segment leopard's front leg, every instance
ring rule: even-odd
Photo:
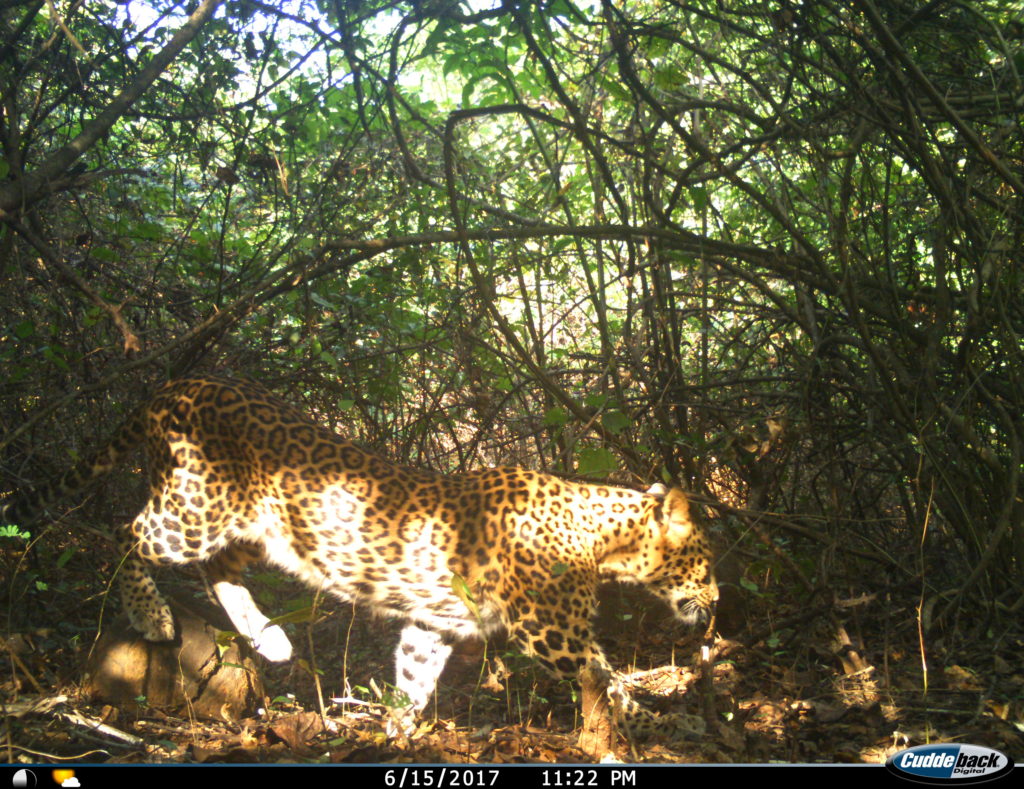
[[[705,723],[702,717],[683,713],[656,713],[644,707],[632,697],[621,674],[614,671],[607,691],[615,720],[620,723],[630,738],[637,740],[645,740],[653,737],[670,740],[700,738],[705,732]]]

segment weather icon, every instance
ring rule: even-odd
[[[21,769],[14,773],[12,780],[12,786],[16,789],[31,789],[36,786],[37,782],[36,776],[32,771],[25,769]]]
[[[56,769],[52,771],[52,775],[54,782],[58,784],[64,789],[80,789],[81,783],[75,776],[74,770],[68,769]]]

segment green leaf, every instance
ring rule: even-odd
[[[687,188],[694,207],[697,211],[701,211],[707,207],[709,201],[707,188],[703,186],[692,186]]]
[[[269,624],[277,625],[289,623],[304,623],[313,621],[314,617],[314,610],[312,606],[304,606],[269,620]]]
[[[630,426],[631,422],[628,416],[619,411],[611,411],[602,415],[602,424],[604,428],[613,434],[618,434]]]
[[[548,426],[561,426],[566,424],[569,420],[569,416],[566,410],[560,407],[553,407],[545,413],[543,423]]]
[[[453,572],[452,576],[451,585],[452,590],[465,604],[467,608],[476,620],[480,621],[480,613],[471,590],[465,580],[457,573]]]
[[[159,224],[152,222],[142,222],[135,226],[135,234],[139,239],[153,240],[161,238],[164,234],[164,228]]]
[[[77,551],[77,549],[73,547],[69,547],[63,551],[56,561],[56,566],[59,568],[63,568]]]
[[[304,659],[300,659],[296,661],[296,665],[304,670],[311,675],[322,675],[323,671],[319,669],[314,670],[310,663]]]
[[[42,356],[63,371],[68,372],[70,368],[66,361],[58,355],[56,351],[50,346],[42,348]]]
[[[248,640],[247,637],[235,631],[227,630],[217,630],[215,638],[215,643],[218,649],[219,655],[222,655],[227,649],[231,647],[235,639],[241,639]]]
[[[618,469],[618,462],[616,456],[611,451],[604,448],[586,448],[580,450],[578,454],[578,472],[583,475],[594,476],[604,476]]]
[[[552,566],[551,571],[552,577],[558,577],[565,574],[569,570],[569,566],[566,563],[558,562]]]
[[[472,106],[473,92],[477,85],[490,77],[490,74],[476,74],[469,79],[463,87],[462,96],[462,107],[468,107]]]

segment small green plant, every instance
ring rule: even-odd
[[[393,685],[385,682],[382,688],[374,688],[377,692],[380,702],[388,707],[397,708],[404,708],[411,705],[411,700],[405,692]]]
[[[218,653],[218,658],[222,658],[226,651],[230,649],[236,639],[244,639],[250,641],[252,640],[238,632],[227,630],[221,630],[216,632],[215,642]]]
[[[14,524],[8,524],[0,526],[0,537],[3,537],[19,539],[26,541],[30,540],[31,534],[27,531],[22,531],[20,527]]]
[[[296,699],[295,694],[288,693],[274,697],[269,704],[271,710],[279,712],[292,712],[301,708]]]

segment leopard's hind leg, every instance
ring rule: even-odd
[[[170,641],[175,638],[175,625],[171,611],[165,599],[158,589],[150,571],[151,561],[144,559],[140,553],[139,542],[133,534],[135,524],[118,529],[117,538],[118,550],[123,559],[118,575],[123,607],[133,628],[147,640],[155,642]]]
[[[247,589],[241,585],[241,572],[247,564],[263,559],[263,552],[258,546],[228,541],[218,529],[204,528],[187,512],[179,516],[163,504],[154,505],[152,500],[130,525],[120,530],[117,540],[124,559],[119,578],[123,604],[132,626],[147,640],[156,642],[173,640],[175,636],[174,620],[166,600],[159,591],[151,574],[151,566],[201,562],[211,580],[216,595],[237,630],[251,639],[258,651],[273,662],[290,659],[292,648],[282,629],[270,622],[259,610]]]
[[[292,646],[282,628],[277,625],[269,624],[270,620],[259,610],[247,588],[241,584],[241,573],[247,564],[264,560],[264,553],[260,547],[244,543],[233,543],[206,562],[204,569],[212,584],[215,594],[234,625],[237,631],[251,640],[255,649],[267,659],[273,662],[281,662],[289,660],[292,654]]]
[[[280,626],[269,624],[269,619],[259,610],[247,589],[241,585],[241,572],[248,563],[263,559],[261,548],[241,543],[233,543],[217,550],[209,542],[193,540],[190,547],[175,529],[158,526],[148,506],[129,527],[122,529],[118,537],[119,547],[125,558],[119,576],[123,605],[132,626],[148,641],[172,641],[175,637],[175,627],[172,613],[165,599],[158,589],[150,571],[153,564],[181,564],[202,561],[219,601],[239,633],[251,639],[256,649],[268,659],[275,662],[289,660],[293,648]]]

